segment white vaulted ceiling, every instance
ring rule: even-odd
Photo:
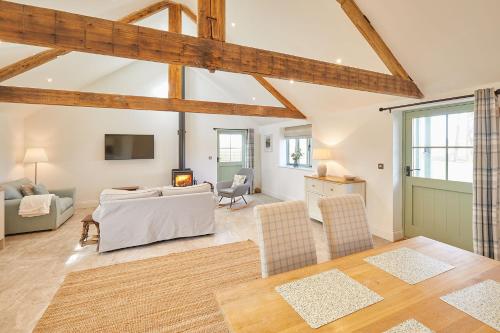
[[[498,34],[500,30],[500,0],[356,0],[358,5],[426,96],[433,96],[448,92],[500,81],[500,67],[497,60],[500,53]],[[387,69],[350,21],[335,0],[226,0],[227,41],[235,43],[332,62],[341,59],[342,64],[387,73]],[[78,53],[72,53],[3,83],[9,85],[78,90],[136,62],[132,60]],[[347,110],[383,103],[395,103],[397,97],[314,85],[274,79],[270,81],[307,116],[316,117],[323,113]],[[25,0],[16,2],[116,20],[133,11],[155,2],[155,0],[114,0],[110,1],[88,0]],[[196,69],[197,75],[206,84],[215,84],[228,91],[223,99],[241,103],[247,103],[279,105],[257,82],[243,75],[222,73],[213,75],[202,69]],[[2,43],[0,47],[0,67],[19,60],[43,48]],[[167,13],[162,11],[138,24],[159,29],[167,29]],[[184,22],[184,33],[195,35],[196,26],[185,17]],[[196,0],[179,0],[196,11]],[[0,110],[5,108],[7,104],[0,104]],[[211,96],[210,100],[217,100],[217,96]],[[46,82],[50,76],[52,82]]]

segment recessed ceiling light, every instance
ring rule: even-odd
[[[337,64],[341,64],[342,63],[342,59],[341,58],[337,58],[336,61]]]
[[[295,81],[293,79],[289,81],[291,83],[289,84],[294,84]]]
[[[235,22],[232,22],[231,25],[233,28],[237,25],[236,24]]]
[[[47,78],[47,82],[51,83],[53,80],[52,78]]]

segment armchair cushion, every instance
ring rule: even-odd
[[[233,194],[235,190],[235,188],[229,187],[231,188],[226,188],[218,190],[219,193],[229,194]]]
[[[235,174],[234,177],[233,182],[231,187],[234,188],[235,188],[240,185],[242,185],[244,184],[246,179],[246,175],[241,175]]]

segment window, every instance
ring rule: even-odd
[[[472,182],[473,170],[473,112],[461,112],[415,118],[412,121],[412,167],[414,171],[413,177],[429,178],[463,182]]]
[[[311,125],[304,125],[302,126],[298,126],[285,128],[284,131],[286,165],[289,166],[299,167],[303,167],[307,168],[311,167]]]
[[[219,162],[243,162],[243,137],[241,133],[230,134],[222,133],[219,136]]]
[[[311,138],[286,138],[287,156],[287,165],[294,166],[307,167],[311,167]],[[300,156],[296,163],[294,159],[295,156]]]

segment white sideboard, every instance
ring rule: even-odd
[[[358,193],[362,196],[364,201],[366,202],[366,191],[365,187],[366,183],[364,180],[358,179],[351,181],[345,180],[344,178],[329,176],[324,177],[312,176],[305,176],[305,192],[307,207],[308,205],[309,216],[314,219],[322,222],[322,217],[318,206],[318,202],[320,198],[324,197],[342,195],[353,193]]]
[[[4,248],[5,246],[5,212],[4,190],[0,187],[0,250]]]

